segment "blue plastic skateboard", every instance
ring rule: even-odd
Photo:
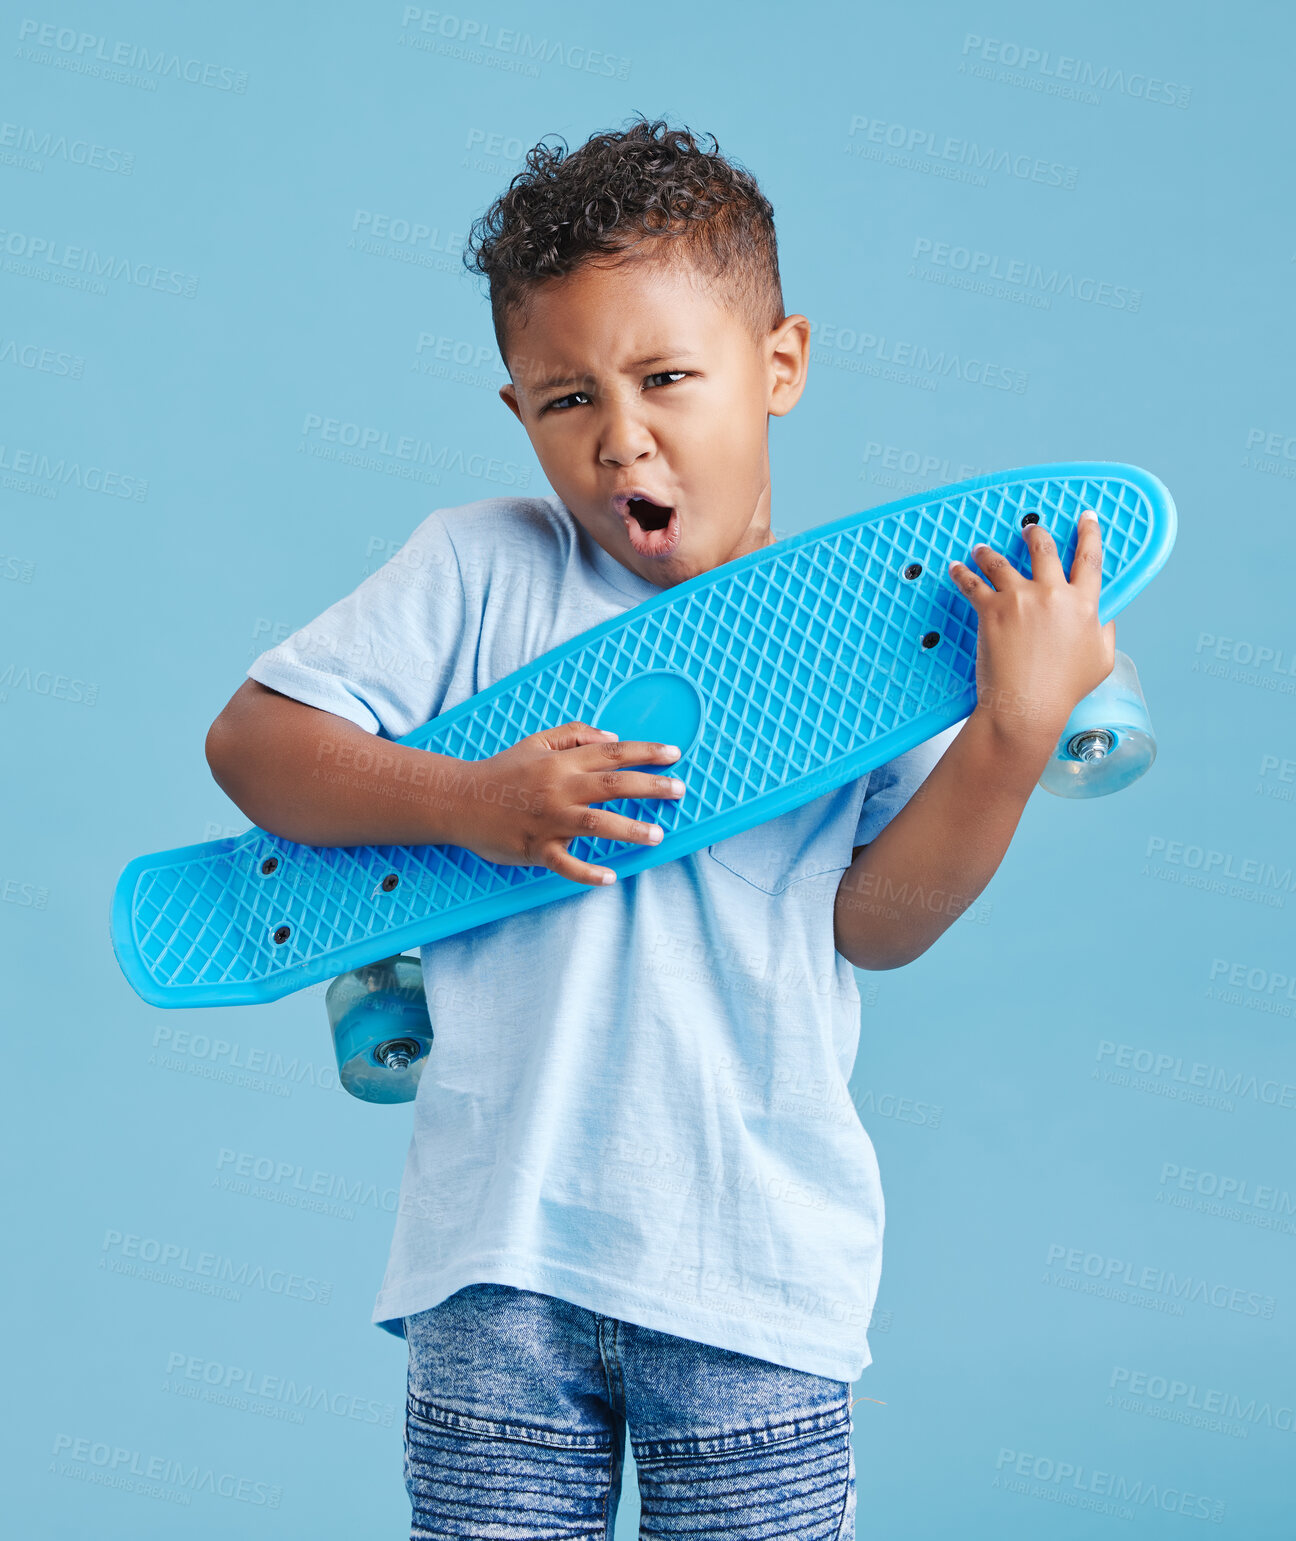
[[[571,840],[570,853],[627,877],[778,816],[860,776],[968,716],[975,704],[976,612],[948,577],[952,559],[975,567],[970,548],[983,540],[1029,575],[1023,525],[1038,520],[1050,530],[1069,574],[1081,508],[1096,510],[1104,542],[1100,621],[1114,617],[1162,567],[1173,545],[1177,518],[1169,492],[1152,474],[1130,465],[1096,462],[1039,465],[977,478],[818,526],[670,588],[562,644],[396,742],[464,760],[486,759],[533,733],[576,718],[632,738],[676,743],[683,753],[669,769],[687,784],[681,802],[626,798],[601,806],[663,826],[657,847],[592,837]],[[164,1008],[262,1003],[506,915],[589,891],[546,868],[498,865],[456,846],[304,847],[254,827],[240,836],[138,857],[124,867],[113,894],[109,927],[119,966],[144,1001]]]

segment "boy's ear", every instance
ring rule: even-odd
[[[517,398],[514,384],[510,382],[501,386],[498,393],[500,397],[520,421],[523,420]]]
[[[811,324],[805,315],[795,314],[786,317],[770,334],[767,343],[771,384],[768,412],[773,415],[784,415],[795,406],[803,391],[809,364]]]

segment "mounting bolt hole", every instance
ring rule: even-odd
[[[291,927],[284,925],[277,928],[273,934],[273,940],[276,945],[282,945],[289,937],[291,933]]]
[[[399,880],[398,876],[394,873],[390,873],[382,879],[381,887],[384,892],[391,892],[397,887]]]
[[[1029,512],[1022,517],[1021,524],[1023,528],[1031,524],[1035,524],[1039,523],[1039,514],[1036,512]]]
[[[903,571],[903,577],[908,580],[916,579],[922,572],[922,564],[917,562],[912,562],[905,567]]]
[[[265,859],[262,863],[260,869],[262,875],[270,875],[277,869],[278,861],[277,857],[272,856]]]
[[[936,631],[930,631],[922,637],[922,645],[925,650],[936,645],[940,639],[940,634]]]

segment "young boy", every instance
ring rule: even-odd
[[[1028,526],[1031,579],[985,548],[949,574],[979,614],[978,706],[964,722],[843,788],[725,841],[621,881],[566,850],[579,834],[651,843],[656,828],[599,806],[622,797],[688,798],[673,746],[616,740],[581,722],[558,723],[479,763],[397,746],[323,779],[320,756],[406,733],[573,636],[686,579],[773,543],[767,421],[795,406],[807,377],[809,321],[784,312],[771,207],[747,172],[682,131],[640,118],[567,154],[542,143],[472,233],[473,266],[488,277],[495,333],[511,379],[499,394],[524,427],[555,495],[491,498],[429,513],[399,554],[306,627],[259,657],[207,738],[212,773],[250,820],[308,845],[456,843],[494,862],[546,867],[572,880],[572,897],[427,945],[421,955],[435,1038],[421,1080],[390,1261],[372,1319],[409,1342],[405,1469],[417,1536],[612,1536],[628,1425],[636,1459],[645,1532],[709,1537],[853,1535],[855,1492],[850,1386],[871,1360],[866,1334],[880,1275],[884,1211],[875,1152],[846,1091],[861,1028],[854,969],[896,969],[924,952],[993,876],[1072,706],[1112,669],[1114,627],[1097,625],[1101,539],[1089,521],[1068,581],[1047,530]]]

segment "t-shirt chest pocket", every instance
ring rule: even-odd
[[[851,866],[861,795],[856,782],[705,848],[708,856],[728,871],[767,894],[776,895],[809,878],[840,872]]]

